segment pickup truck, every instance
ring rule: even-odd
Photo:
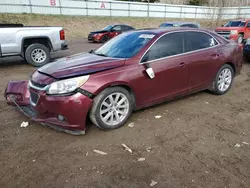
[[[51,52],[68,49],[67,41],[65,39],[65,33],[63,27],[27,27],[20,24],[0,24],[0,57],[13,56],[20,56],[26,60],[30,64],[36,67],[40,67],[50,62],[51,58]]]
[[[221,27],[217,27],[215,30],[215,32],[225,37],[225,38],[237,41],[240,44],[242,44],[246,39],[250,37],[250,19],[246,20],[236,20],[230,21],[226,24]]]

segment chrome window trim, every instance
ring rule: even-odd
[[[164,59],[178,56],[183,55],[189,54],[195,52],[203,51],[205,50],[214,48],[220,46],[221,44],[218,40],[209,33],[205,31],[190,30],[187,30],[183,31],[174,31],[168,32],[162,35],[152,43],[148,49],[146,50],[142,56],[139,61],[139,64],[146,64],[154,62],[159,60],[163,60]],[[141,63],[143,62],[141,62],[143,58],[152,46],[160,39],[164,36],[172,33],[179,33],[181,32],[185,33],[186,32],[195,32],[204,33],[208,35],[212,38],[217,42],[217,45],[210,47],[201,49],[188,52],[186,52],[179,54],[165,57],[156,59],[149,61]]]

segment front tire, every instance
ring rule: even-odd
[[[130,93],[125,89],[121,87],[110,87],[101,92],[101,93],[94,98],[94,102],[92,107],[90,111],[90,118],[93,123],[98,127],[101,129],[106,130],[110,130],[119,128],[123,126],[127,120],[131,115],[133,110],[133,101]]]
[[[237,40],[238,43],[241,44],[243,43],[244,37],[242,34],[239,34]]]
[[[226,64],[222,66],[218,72],[214,81],[213,80],[212,89],[212,93],[216,94],[217,95],[222,95],[228,92],[232,85],[234,77],[234,71],[232,67],[230,65]]]
[[[28,63],[36,67],[40,67],[50,62],[51,58],[50,52],[48,48],[44,45],[42,44],[37,43],[29,45],[25,51],[25,58]]]
[[[109,39],[110,38],[106,35],[104,35],[101,39],[101,43],[104,43],[108,41]]]

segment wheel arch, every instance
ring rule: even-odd
[[[21,56],[24,57],[25,51],[28,46],[32,44],[37,43],[42,44],[49,48],[50,53],[52,50],[53,52],[53,48],[50,38],[46,36],[41,36],[37,37],[25,37],[22,39],[21,46]]]
[[[240,34],[243,35],[244,38],[244,31],[240,31],[242,32],[239,32],[239,36]]]
[[[234,75],[236,73],[236,69],[235,65],[231,62],[227,62],[223,65],[227,65],[226,64],[231,66],[234,72]]]
[[[104,86],[97,90],[97,92],[95,92],[95,96],[96,96],[104,90],[111,87],[121,87],[127,90],[130,94],[132,98],[133,102],[133,109],[137,108],[136,107],[136,96],[133,88],[126,83],[122,82],[120,82],[116,83],[108,84]]]

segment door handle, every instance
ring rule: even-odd
[[[185,67],[186,64],[183,62],[178,65],[181,67]]]

